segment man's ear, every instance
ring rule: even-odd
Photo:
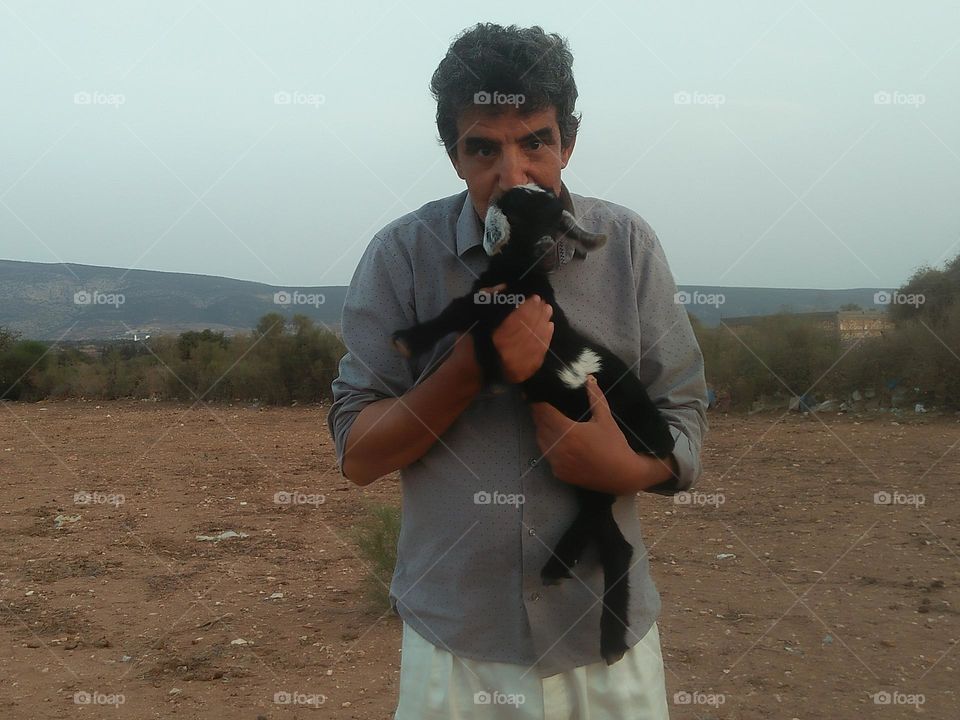
[[[567,165],[574,149],[576,141],[576,134],[571,139],[569,145],[561,149],[560,153],[561,165],[561,169],[564,169]]]

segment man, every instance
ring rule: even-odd
[[[567,42],[540,29],[481,24],[456,38],[432,79],[440,138],[466,191],[424,206],[381,229],[364,253],[345,299],[342,329],[348,352],[341,362],[328,421],[342,473],[361,487],[399,468],[403,495],[403,521],[389,598],[404,622],[398,720],[441,718],[666,718],[667,710],[662,660],[656,622],[661,602],[650,575],[635,505],[636,495],[645,490],[668,494],[691,487],[700,473],[699,453],[706,428],[706,394],[702,357],[658,239],[639,215],[619,205],[570,193],[560,179],[573,151],[580,118],[573,114],[577,94]],[[436,316],[450,300],[466,293],[488,262],[481,245],[484,215],[490,202],[511,187],[532,182],[554,190],[586,229],[608,234],[606,247],[586,257],[564,248],[561,267],[550,277],[557,297],[573,325],[616,352],[640,378],[669,421],[676,443],[672,457],[658,460],[632,452],[595,383],[588,383],[593,416],[575,423],[547,404],[526,405],[517,386],[540,368],[552,337],[551,307],[535,296],[518,305],[494,334],[508,388],[483,387],[470,335],[446,338],[429,356],[404,360],[388,342],[393,331]],[[609,668],[600,657],[599,632],[603,576],[592,547],[566,581],[545,588],[539,571],[576,512],[574,484],[617,494],[613,515],[635,553],[630,573],[629,652]]]

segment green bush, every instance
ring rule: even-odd
[[[401,510],[393,506],[379,503],[364,503],[363,508],[364,517],[353,531],[353,538],[358,548],[360,556],[367,568],[367,573],[364,579],[363,586],[371,611],[379,614],[390,610],[389,592],[397,557],[397,545],[399,538],[401,523]]]

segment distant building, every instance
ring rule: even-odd
[[[886,312],[872,311],[849,310],[844,311],[809,312],[803,313],[787,313],[792,317],[817,323],[827,331],[837,333],[842,344],[846,345],[863,338],[883,336],[884,331],[894,328]],[[774,316],[768,315],[755,316],[722,317],[720,322],[733,330],[757,324]]]

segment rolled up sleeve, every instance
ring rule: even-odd
[[[637,300],[641,323],[641,359],[639,365],[639,375],[651,398],[666,418],[675,441],[673,455],[676,460],[679,473],[669,480],[648,489],[651,493],[670,494],[691,489],[701,474],[701,449],[707,430],[707,392],[702,354],[684,305],[676,299],[677,288],[659,240],[651,228],[643,222],[635,228],[635,272],[638,279]]]
[[[390,337],[393,332],[413,324],[413,282],[411,264],[404,260],[398,248],[387,239],[375,236],[362,256],[346,294],[341,321],[341,332],[347,351],[339,363],[339,374],[332,384],[333,402],[327,416],[328,427],[335,446],[338,467],[342,475],[346,443],[351,427],[364,407],[381,399],[400,396],[412,386],[412,373],[409,363],[391,346]]]

